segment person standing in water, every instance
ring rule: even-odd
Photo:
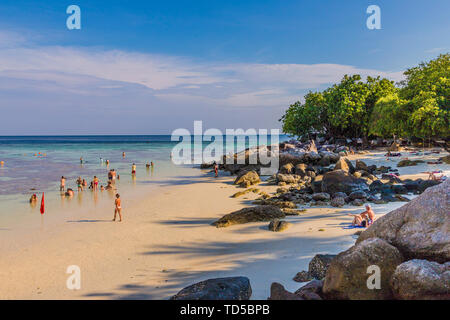
[[[98,190],[98,186],[99,180],[96,176],[94,176],[93,183],[93,190],[97,191]]]
[[[121,209],[121,201],[120,196],[117,192],[115,202],[115,208],[113,221],[117,220],[116,219],[116,215],[119,214],[119,222],[123,221],[122,220]]]
[[[78,177],[77,181],[76,179],[77,189],[78,191],[82,191],[83,189],[83,184],[82,184],[83,182],[81,178],[82,177]]]
[[[124,158],[125,158],[126,155],[124,151],[122,154],[123,159]]]
[[[63,175],[60,180],[60,191],[65,191],[65,185],[66,179]]]
[[[132,175],[136,175],[136,166],[134,162],[132,165],[132,173],[131,171]]]

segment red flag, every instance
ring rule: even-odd
[[[40,210],[40,213],[43,214],[44,214],[45,210],[44,199],[44,192],[42,195]]]

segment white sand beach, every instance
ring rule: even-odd
[[[0,299],[166,299],[188,285],[209,278],[243,275],[249,277],[253,291],[252,299],[267,299],[272,282],[279,282],[292,292],[302,285],[292,280],[297,272],[307,270],[310,259],[317,253],[336,253],[348,249],[355,241],[354,232],[361,229],[343,229],[352,220],[346,214],[360,212],[365,208],[347,205],[342,208],[304,206],[308,210],[299,216],[291,216],[285,219],[293,223],[292,227],[280,233],[267,231],[267,222],[238,225],[219,229],[211,226],[211,222],[228,213],[249,205],[257,195],[251,193],[240,198],[229,197],[240,189],[232,185],[234,178],[229,176],[215,179],[210,172],[198,170],[198,175],[166,181],[165,185],[152,192],[141,201],[128,201],[123,199],[124,222],[111,222],[113,208],[106,208],[94,217],[80,213],[79,219],[73,223],[62,223],[51,229],[46,229],[17,237],[8,236],[8,230],[1,230],[0,248],[2,257],[0,261]],[[414,167],[398,168],[402,178],[411,176],[427,178],[427,174],[417,174],[426,171],[440,169],[449,174],[450,166],[420,164]],[[69,290],[66,286],[66,270],[71,264],[81,267],[81,290]],[[382,152],[351,156],[349,160],[362,159],[368,164],[389,165],[395,168],[399,159],[386,162]],[[381,215],[401,206],[403,201],[372,206],[376,214]],[[268,186],[263,183],[257,187],[266,192],[274,192],[277,186]]]

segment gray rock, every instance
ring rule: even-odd
[[[354,176],[347,173],[342,170],[334,170],[324,174],[322,180],[322,191],[330,194],[334,194],[337,192],[343,192],[349,194],[355,191],[369,191],[369,188],[367,184],[364,180],[355,178]]]
[[[332,260],[328,268],[324,282],[323,291],[324,296],[328,299],[373,300],[388,299],[392,299],[392,293],[389,285],[389,281],[397,266],[403,262],[403,258],[398,249],[381,239],[373,238],[361,242],[340,254]],[[379,266],[380,272],[380,289],[369,289],[367,285],[368,275],[368,267],[373,265]]]
[[[170,298],[172,300],[249,300],[251,296],[252,292],[249,279],[246,277],[228,277],[226,278],[222,278],[210,279],[194,284],[183,289],[175,295]]]
[[[398,265],[391,279],[391,287],[394,294],[395,298],[406,300],[435,300],[439,299],[448,300],[450,299],[450,261],[443,264],[425,260],[413,259]]]
[[[237,177],[234,182],[235,185],[239,185],[242,187],[247,187],[258,183],[261,182],[260,178],[257,172],[255,171],[242,171]]]
[[[286,290],[283,285],[280,284],[276,282],[275,282],[271,284],[270,292],[270,296],[267,300],[304,300],[299,296]]]
[[[368,196],[366,192],[360,190],[352,192],[349,196],[351,200],[360,199],[366,199]]]
[[[377,219],[371,227],[364,231],[358,239],[357,243],[370,238],[380,238],[384,239],[399,249],[407,259],[425,259],[442,263],[450,260],[450,209],[450,179],[441,184],[430,188],[422,194],[401,207]]]
[[[308,271],[311,276],[316,279],[320,280],[324,278],[325,278],[326,272],[331,262],[336,256],[337,255],[331,254],[318,254],[313,257],[309,264],[309,269]]]
[[[305,271],[301,271],[300,273],[299,271],[293,279],[294,281],[299,282],[306,282],[312,280],[313,277],[308,273],[310,272]]]

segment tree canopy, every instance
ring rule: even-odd
[[[442,54],[437,58],[426,63],[422,63],[404,72],[405,79],[396,86],[393,81],[378,77],[367,77],[366,81],[362,80],[360,75],[345,75],[340,82],[320,92],[309,92],[304,97],[304,102],[297,101],[289,107],[281,119],[284,132],[299,136],[303,136],[318,132],[335,137],[360,138],[366,139],[370,136],[379,137],[402,136],[426,138],[433,137],[442,137],[447,138],[449,134],[450,82],[450,54]]]

